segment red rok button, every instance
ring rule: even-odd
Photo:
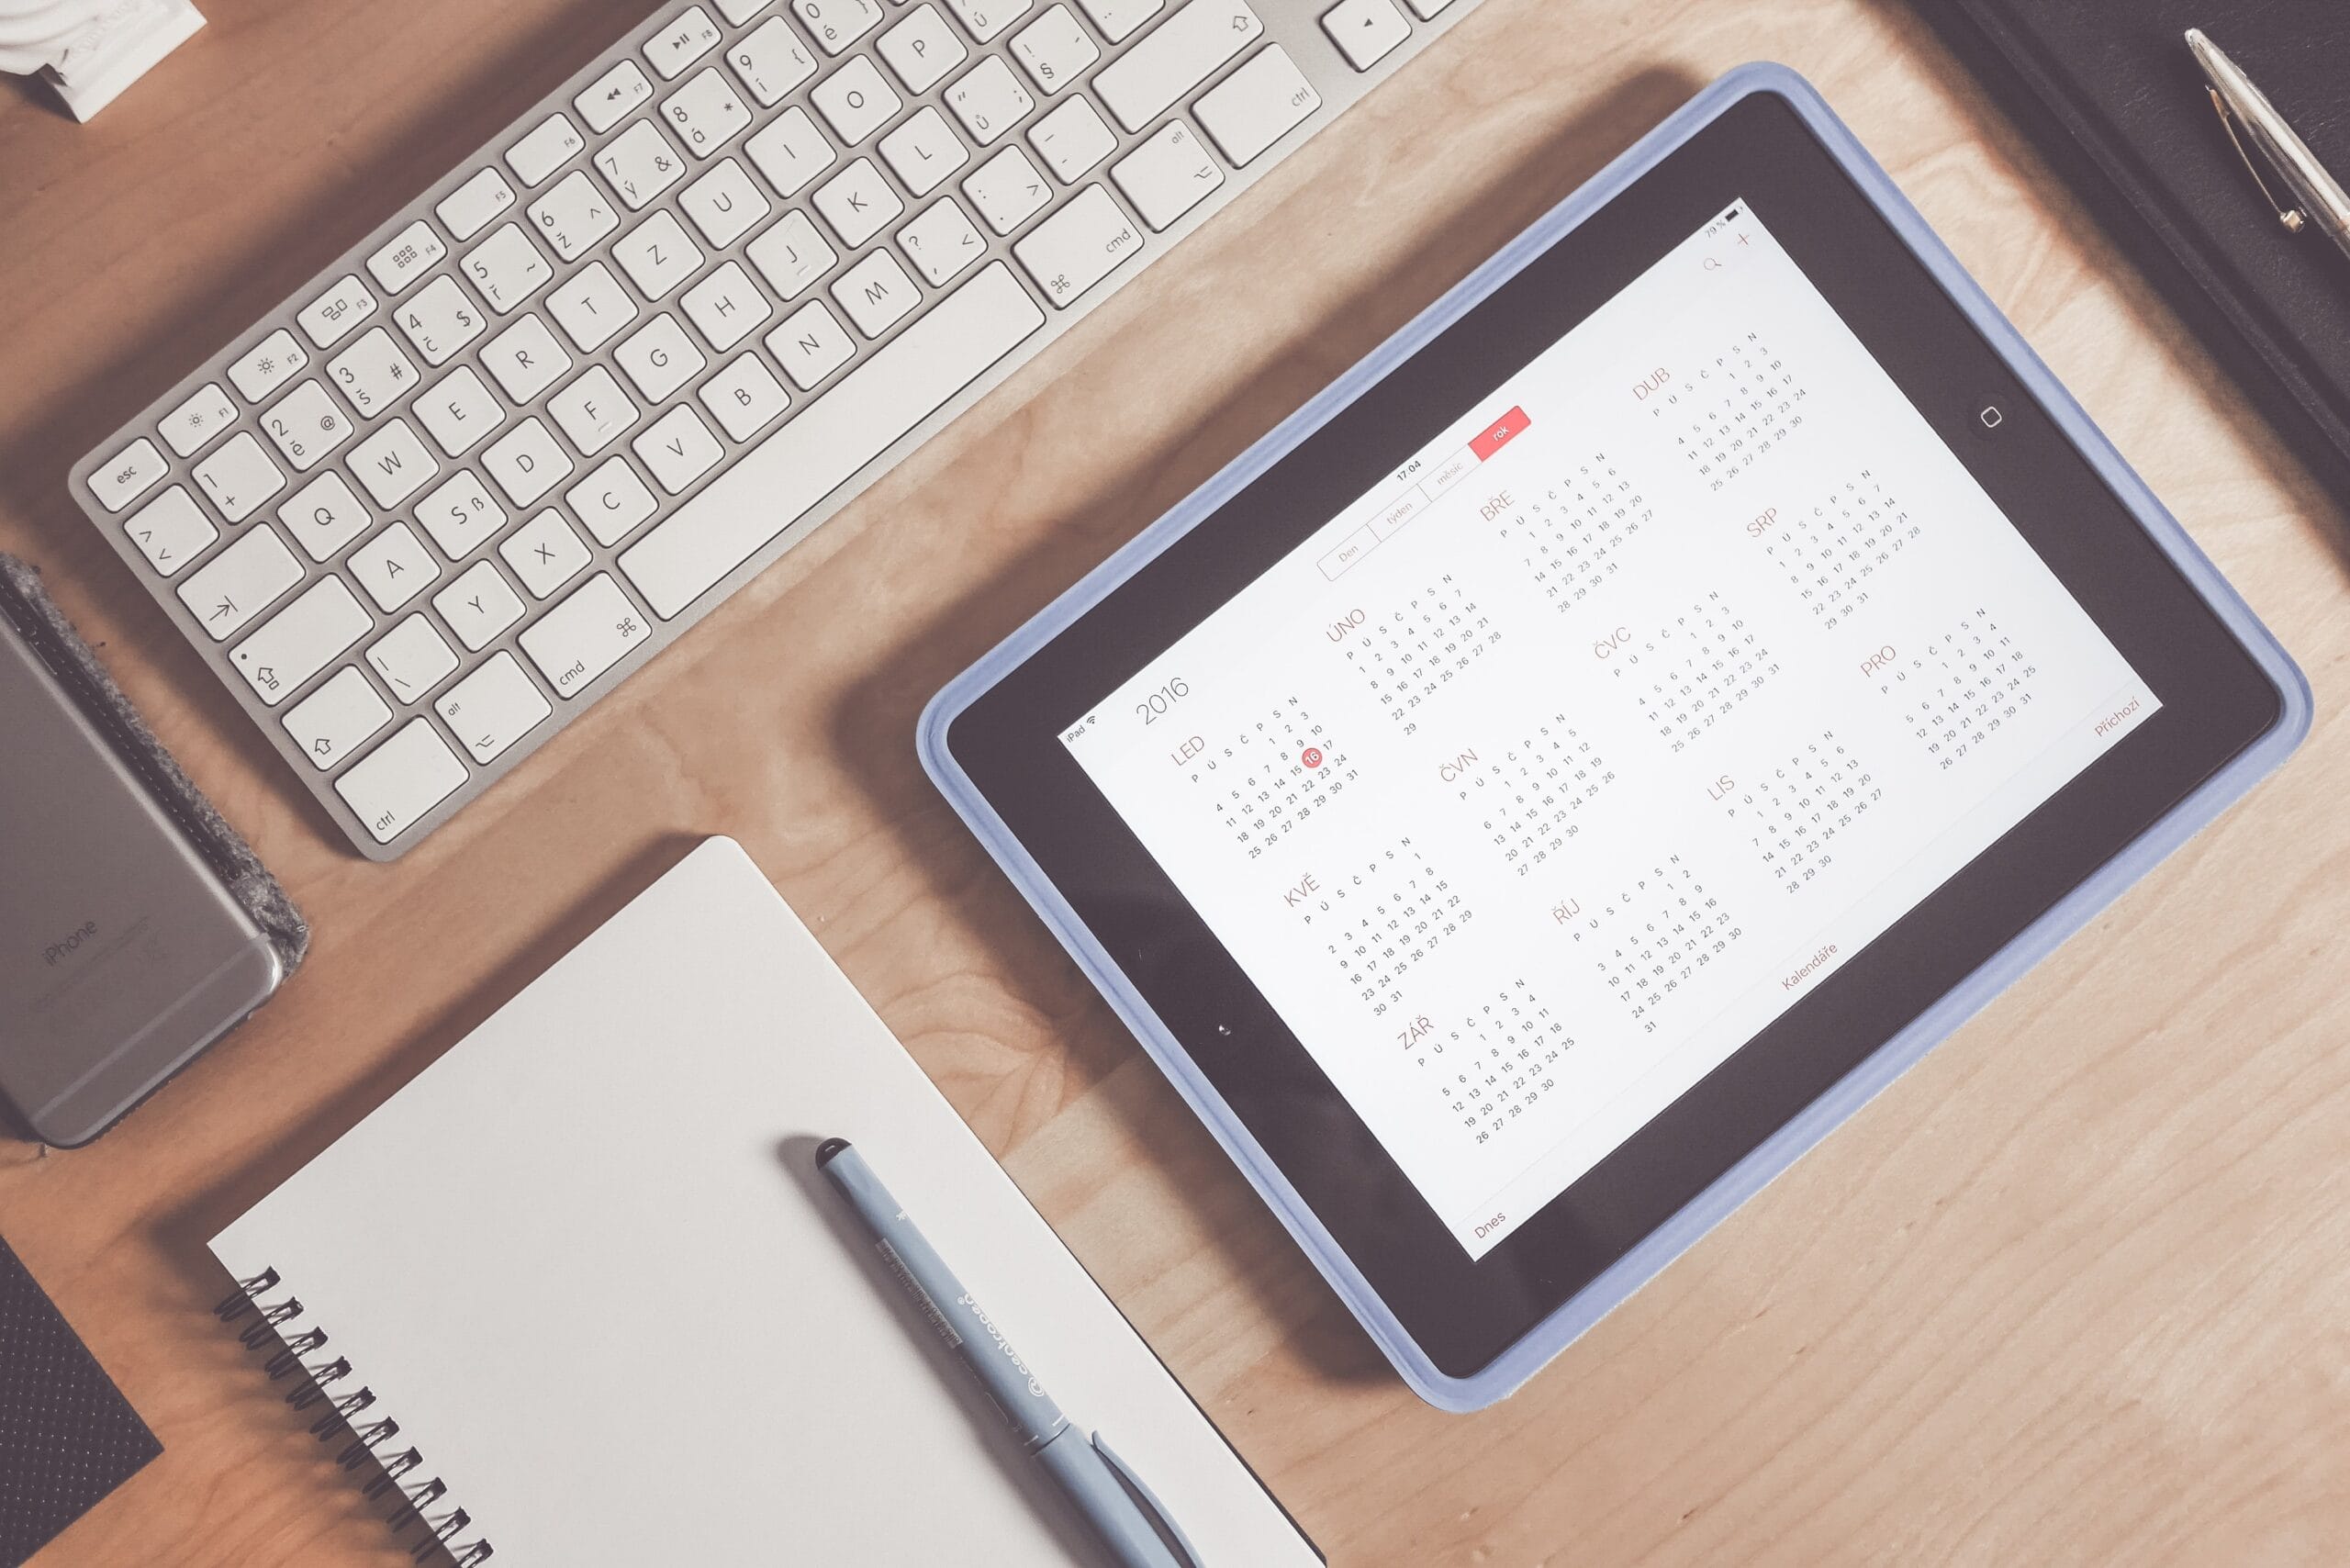
[[[1505,444],[1528,428],[1529,420],[1522,408],[1514,407],[1469,442],[1471,450],[1480,462],[1487,460]]]

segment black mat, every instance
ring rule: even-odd
[[[16,1568],[162,1451],[161,1445],[10,1249],[0,1239],[0,1568]]]

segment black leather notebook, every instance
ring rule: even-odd
[[[0,1239],[0,1568],[16,1568],[162,1451],[160,1444],[5,1241]]]
[[[2350,181],[2350,5],[2344,0],[1914,0],[1915,5],[1981,80],[2336,498],[2350,504],[2350,261],[2313,230],[2288,235],[2257,190],[2205,94],[2202,76],[2182,39],[2187,28],[2199,27],[2244,70],[2336,176]]]

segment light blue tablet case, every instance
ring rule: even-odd
[[[921,757],[940,790],[990,851],[1407,1381],[1425,1400],[1448,1410],[1478,1409],[1509,1394],[2272,769],[2306,734],[2312,716],[2307,680],[2268,632],[2095,426],[1807,81],[1785,66],[1753,63],[1717,81],[1348,372],[946,687],[928,707],[919,726]],[[1455,1378],[1436,1368],[988,803],[946,748],[952,721],[1006,674],[1560,239],[1728,108],[1749,94],[1774,93],[1786,100],[2283,693],[2282,716],[2272,729],[1905,1028],[1476,1375]]]

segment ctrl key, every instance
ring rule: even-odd
[[[578,694],[651,633],[648,619],[634,606],[608,572],[595,577],[519,635],[520,644],[555,691],[566,699]]]
[[[378,844],[389,844],[465,782],[468,770],[427,719],[417,717],[336,779],[335,788]]]

